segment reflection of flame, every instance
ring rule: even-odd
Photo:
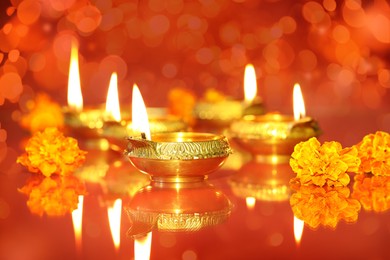
[[[253,197],[246,197],[246,204],[247,208],[251,210],[252,209],[254,208],[256,203],[256,199]]]
[[[120,199],[116,199],[113,205],[114,206],[109,207],[107,211],[108,213],[109,224],[114,244],[116,250],[118,250],[120,245],[120,238],[121,222],[122,204],[122,200]]]
[[[76,44],[72,43],[70,63],[69,69],[68,88],[68,93],[67,97],[68,105],[71,109],[77,111],[81,111],[83,108],[83,99],[81,89],[80,77],[79,72],[78,49]]]
[[[302,236],[304,227],[304,221],[303,221],[299,219],[294,216],[294,236],[297,246],[299,246],[301,241]]]
[[[244,90],[245,100],[247,103],[251,103],[255,98],[257,94],[257,87],[255,70],[252,64],[248,64],[245,69],[244,80]]]
[[[118,93],[118,86],[117,73],[112,73],[112,74],[107,95],[106,104],[106,111],[108,115],[116,121],[119,122],[121,119],[120,109]]]
[[[143,260],[150,259],[151,248],[152,236],[152,232],[148,232],[145,236],[136,238],[134,242],[134,259],[137,260]]]
[[[76,244],[76,248],[80,249],[81,247],[81,243],[82,227],[82,223],[83,203],[84,196],[79,194],[79,200],[77,209],[75,209],[72,213],[72,219],[75,237]]]
[[[133,130],[139,132],[144,133],[147,140],[151,140],[150,128],[149,126],[148,117],[145,104],[143,100],[142,96],[137,85],[135,83],[133,87],[132,108],[132,120]]]
[[[306,115],[305,106],[303,97],[299,83],[294,85],[293,94],[293,101],[294,119],[297,120],[298,120],[305,117]]]

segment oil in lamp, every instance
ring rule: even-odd
[[[133,124],[134,132],[139,134],[135,136],[128,137],[128,145],[125,153],[133,165],[140,171],[149,175],[153,181],[168,182],[176,182],[199,181],[204,180],[207,176],[221,167],[231,152],[230,146],[226,137],[222,135],[218,135],[207,133],[185,132],[159,133],[151,135],[148,121],[148,117],[142,97],[137,86],[133,87]]]
[[[269,113],[262,115],[248,115],[232,123],[229,132],[230,139],[244,150],[250,153],[259,160],[263,162],[274,163],[281,163],[288,162],[293,151],[295,145],[301,141],[305,141],[312,137],[317,137],[321,132],[318,123],[310,117],[305,116],[305,108],[299,84],[295,84],[294,89],[294,117],[277,113]]]

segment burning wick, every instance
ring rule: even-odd
[[[303,97],[301,90],[300,85],[296,83],[294,86],[293,91],[293,100],[294,114],[294,118],[295,120],[299,120],[305,117],[306,116],[305,105]]]
[[[142,138],[147,140],[151,140],[150,128],[149,125],[147,112],[146,107],[141,94],[137,85],[135,83],[133,87],[132,108],[132,119],[133,129],[138,132],[141,132],[141,136]]]

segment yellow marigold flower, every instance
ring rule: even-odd
[[[304,221],[309,226],[314,229],[318,228],[321,225],[327,227],[335,228],[341,219],[349,223],[357,222],[358,214],[361,208],[361,206],[358,200],[350,198],[350,191],[348,187],[331,187],[327,186],[321,187],[314,185],[306,185],[304,186],[300,186],[290,198],[290,204],[295,217]]]
[[[41,131],[48,127],[55,127],[59,128],[63,127],[64,123],[64,117],[60,105],[52,101],[50,97],[45,94],[41,93],[36,95],[35,99],[27,102],[27,108],[28,112],[22,115],[20,122],[21,126],[26,129],[33,133],[37,131]]]
[[[226,100],[226,98],[224,94],[220,92],[215,89],[211,88],[210,88],[208,89],[207,89],[204,95],[204,101],[213,103],[214,102],[218,102]]]
[[[178,87],[170,90],[168,94],[168,110],[170,114],[180,117],[185,122],[189,125],[194,125],[195,121],[193,114],[193,110],[196,102],[196,98],[194,94],[187,89]]]
[[[390,134],[382,131],[378,131],[374,134],[369,134],[364,137],[362,141],[355,145],[358,151],[358,155],[361,161],[361,164],[359,168],[358,173],[371,173],[377,176],[390,176]]]
[[[363,174],[359,174],[354,177],[355,181],[353,187],[352,197],[359,200],[365,210],[379,212],[383,212],[390,209],[390,176],[376,176]]]
[[[32,176],[22,188],[18,189],[21,193],[28,195],[27,205],[32,213],[41,216],[46,213],[49,216],[61,216],[71,212],[77,208],[79,195],[86,195],[86,189],[83,183],[77,178],[73,176],[68,176],[64,177],[56,176],[47,178],[42,176]]]
[[[85,160],[85,156],[86,152],[79,149],[77,140],[70,137],[66,137],[56,128],[46,128],[44,131],[35,133],[28,141],[25,149],[26,153],[17,158],[17,162],[27,167],[30,172],[39,172],[48,177],[53,174],[57,174],[65,176],[72,174]]]
[[[314,136],[307,141],[299,143],[294,147],[294,151],[290,160],[290,165],[293,171],[297,174],[296,179],[303,185],[308,185],[313,184],[321,187],[325,185],[334,186],[345,186],[349,184],[350,180],[349,175],[346,173],[356,170],[360,162],[357,156],[357,152],[356,148],[347,148],[343,149],[340,143],[334,141],[321,144]]]

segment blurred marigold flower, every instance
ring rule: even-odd
[[[352,197],[360,201],[364,209],[368,211],[383,212],[390,209],[390,176],[374,176],[370,174],[359,174],[354,176],[354,183],[353,188]]]
[[[360,142],[354,146],[358,151],[358,156],[361,160],[361,164],[357,172],[358,173],[371,173],[377,176],[390,176],[390,134],[382,131],[378,131],[374,134],[369,134],[364,137],[361,142]]]
[[[347,172],[353,172],[357,170],[360,163],[357,153],[358,153],[356,148],[345,148],[343,149],[340,143],[334,141],[321,144],[314,136],[307,141],[299,143],[294,147],[294,151],[290,160],[290,165],[292,169],[297,175],[295,179],[299,181],[302,185],[309,185],[313,184],[321,187],[327,184],[329,186],[345,186],[349,184],[350,178]]]
[[[17,158],[17,162],[27,167],[30,172],[39,172],[48,177],[55,173],[63,176],[67,176],[73,173],[85,160],[85,156],[86,152],[79,149],[77,140],[70,137],[66,137],[56,128],[46,128],[44,131],[35,133],[28,141],[25,149],[26,153]]]
[[[51,100],[51,99],[48,95],[43,93],[36,94],[35,100],[31,100],[27,102],[27,108],[28,112],[22,115],[20,122],[21,126],[26,129],[33,133],[37,131],[41,131],[48,127],[55,127],[59,128],[63,127],[64,123],[64,117],[60,105]]]
[[[203,97],[204,101],[213,103],[214,102],[218,102],[223,101],[227,99],[225,95],[221,92],[220,92],[213,88],[208,88],[210,89],[207,89]]]
[[[73,176],[55,176],[48,178],[41,176],[32,176],[21,189],[17,189],[22,193],[28,195],[27,205],[32,213],[41,216],[46,213],[49,216],[61,216],[71,212],[77,208],[79,195],[86,195],[86,190],[85,185],[77,178]]]
[[[349,223],[357,222],[358,214],[361,208],[361,206],[358,200],[350,198],[350,191],[348,187],[331,187],[327,186],[321,187],[314,185],[304,185],[297,188],[290,198],[290,204],[295,217],[304,221],[309,226],[314,229],[318,228],[321,225],[327,227],[335,228],[341,219]]]
[[[194,125],[195,121],[193,114],[193,110],[196,102],[196,98],[194,94],[190,90],[183,88],[179,87],[175,87],[170,90],[168,94],[168,110],[170,114],[174,115],[179,117],[190,126]]]

